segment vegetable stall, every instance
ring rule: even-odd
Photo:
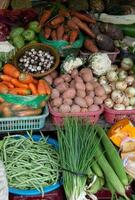
[[[0,5],[0,184],[0,199],[5,200],[94,200],[100,199],[117,200],[135,200],[134,180],[135,176],[135,71],[135,1],[113,0],[63,0],[44,1],[40,0],[25,0],[21,2],[17,0],[4,0]]]

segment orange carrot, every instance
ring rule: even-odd
[[[4,100],[1,96],[0,98],[0,103],[3,103],[4,101]]]
[[[63,39],[64,40],[68,41],[69,37],[68,34],[64,34]]]
[[[57,16],[56,18],[51,21],[51,22],[52,25],[56,25],[60,24],[64,22],[64,17],[62,16]]]
[[[28,108],[30,107],[18,104],[14,104],[11,106],[11,110],[14,111],[22,111],[30,109]]]
[[[42,111],[42,109],[32,109],[34,110],[21,111],[15,114],[20,117],[29,116],[34,116],[39,115]]]
[[[62,40],[63,38],[64,33],[65,29],[64,31],[64,27],[65,26],[61,25],[57,28],[57,38],[58,40]]]
[[[70,17],[70,13],[64,8],[61,8],[58,13],[60,13],[58,14],[64,17],[68,17],[69,18]]]
[[[86,23],[82,22],[81,20],[76,17],[71,18],[73,19],[73,20],[79,28],[83,30],[86,34],[93,38],[95,38],[96,37],[92,30],[88,27]]]
[[[42,15],[40,19],[40,25],[43,26],[46,21],[47,23],[47,20],[51,17],[52,11],[52,9],[48,10],[45,10]]]
[[[16,67],[11,64],[5,64],[3,68],[3,70],[4,74],[8,75],[12,77],[17,78],[19,77],[20,73]]]
[[[44,36],[47,40],[50,36],[52,31],[50,27],[46,26],[44,30]]]
[[[0,93],[3,94],[7,94],[9,89],[8,88],[5,84],[1,83],[0,84]]]
[[[14,85],[9,82],[5,81],[2,81],[2,83],[6,85],[7,86],[9,87],[7,88],[14,88]]]
[[[96,20],[90,16],[86,14],[84,14],[77,12],[73,11],[72,13],[71,11],[71,15],[75,16],[76,17],[85,22],[87,22],[91,23],[96,24]]]
[[[8,93],[10,94],[17,95],[17,91],[15,89],[17,88],[12,88],[14,89],[9,89]]]
[[[54,40],[57,40],[57,35],[55,30],[53,30],[51,34],[51,38]]]
[[[30,75],[31,74],[21,73],[19,77],[19,81],[25,84],[33,83],[36,84],[39,82]]]
[[[16,79],[12,79],[11,82],[13,85],[19,88],[23,88],[28,89],[28,85],[26,84],[21,83],[21,82]]]
[[[76,23],[71,19],[69,21],[68,19],[67,25],[70,29],[74,29],[79,30],[79,29]]]
[[[0,75],[0,78],[1,80],[10,82],[12,78],[11,76],[5,75]]]
[[[32,92],[33,95],[37,95],[38,94],[36,86],[32,83],[29,83],[29,87]]]
[[[10,95],[11,93],[14,94],[14,93],[18,95],[25,95],[23,96],[27,95],[31,95],[31,90],[23,88],[12,88],[14,89],[10,89],[9,93],[10,91]]]
[[[84,43],[85,50],[86,49],[90,51],[90,52],[94,53],[98,52],[98,49],[94,42],[90,39],[86,39]]]
[[[74,43],[76,39],[77,39],[78,35],[79,32],[76,30],[72,30],[70,34],[70,39],[69,40],[72,45],[73,41]]]
[[[50,94],[51,92],[51,91],[47,83],[43,80],[39,80],[38,87],[38,93],[41,95],[46,94]]]

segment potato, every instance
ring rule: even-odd
[[[63,103],[71,106],[73,102],[72,99],[66,98],[68,99],[64,99]]]
[[[81,108],[81,112],[88,112],[88,109],[86,108]]]
[[[84,83],[82,78],[79,76],[77,76],[74,78],[75,82],[79,82]]]
[[[107,97],[106,93],[105,95],[101,96],[102,100],[104,101]]]
[[[89,96],[87,96],[86,95],[85,100],[88,106],[91,106],[93,103],[93,98]]]
[[[87,82],[85,86],[86,86],[86,90],[89,91],[93,91],[94,89],[93,85],[89,82]]]
[[[95,88],[95,95],[100,97],[104,95],[105,95],[105,91],[103,87],[101,86],[99,86]]]
[[[73,88],[69,88],[62,94],[64,95],[62,95],[64,99],[68,99],[66,98],[73,99],[74,98],[76,94],[76,90]]]
[[[84,99],[80,97],[75,97],[75,98],[74,102],[81,107],[85,107],[84,108],[88,107],[86,103],[85,99]]]
[[[71,73],[71,77],[74,79],[77,75],[78,77],[78,70],[77,69],[73,69]]]
[[[81,110],[80,106],[75,104],[74,103],[71,107],[71,112],[80,112]]]
[[[62,103],[62,98],[60,97],[56,97],[58,98],[55,98],[52,102],[53,107],[59,107]]]
[[[100,109],[101,108],[97,105],[94,104],[92,105],[88,108],[89,113],[90,112],[99,111]]]
[[[45,79],[51,86],[53,82],[53,77],[52,79],[51,75],[48,75],[44,77],[44,81]]]
[[[73,88],[75,88],[75,80],[72,80],[70,83],[70,87]]]
[[[80,82],[76,82],[75,84],[75,88],[78,90],[85,90],[85,84]]]
[[[51,108],[54,110],[52,111],[58,112],[60,110],[56,107]]]
[[[58,84],[56,88],[60,93],[62,93],[67,90],[68,86],[63,82],[63,83]]]
[[[60,92],[56,89],[55,88],[53,89],[52,90],[51,98],[54,99],[60,96]]]
[[[54,78],[58,77],[58,73],[55,69],[55,71],[51,72],[50,77],[51,75],[52,79],[56,79]]]
[[[81,76],[84,82],[88,82],[92,80],[93,78],[93,77],[92,73],[82,73]]]
[[[71,80],[71,76],[69,74],[65,74],[61,76],[64,80],[66,82],[70,82]]]
[[[94,91],[88,91],[87,94],[87,96],[91,96],[89,97],[94,98],[95,94]]]
[[[92,86],[93,84],[94,89],[97,87],[101,87],[99,83],[95,81],[91,81]]]
[[[92,74],[92,72],[90,68],[84,68],[80,70],[79,74],[82,75],[83,73],[88,74]]]
[[[66,104],[62,104],[59,109],[60,112],[63,113],[69,113],[70,111],[70,106]]]
[[[64,82],[64,79],[60,77],[58,79],[57,77],[54,81],[54,85],[57,86],[59,84]]]
[[[76,96],[77,95],[79,97],[80,97],[84,98],[86,95],[86,94],[85,90],[77,90]]]
[[[94,100],[95,105],[99,105],[103,104],[103,101],[101,97],[96,96],[95,95]]]

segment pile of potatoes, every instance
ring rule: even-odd
[[[73,112],[71,113],[80,112],[91,112],[100,110],[101,106],[106,98],[105,90],[104,89],[97,81],[98,80],[93,77],[92,71],[88,68],[84,68],[79,71],[77,69],[71,70],[73,71],[69,74],[63,74],[58,77],[57,72],[53,72],[50,76],[49,74],[45,79],[52,85],[52,91],[50,103],[51,107],[55,112],[66,113]]]

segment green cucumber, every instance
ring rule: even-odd
[[[117,27],[118,27],[123,31],[124,35],[132,37],[135,37],[135,24],[131,24],[133,25],[117,25]]]

